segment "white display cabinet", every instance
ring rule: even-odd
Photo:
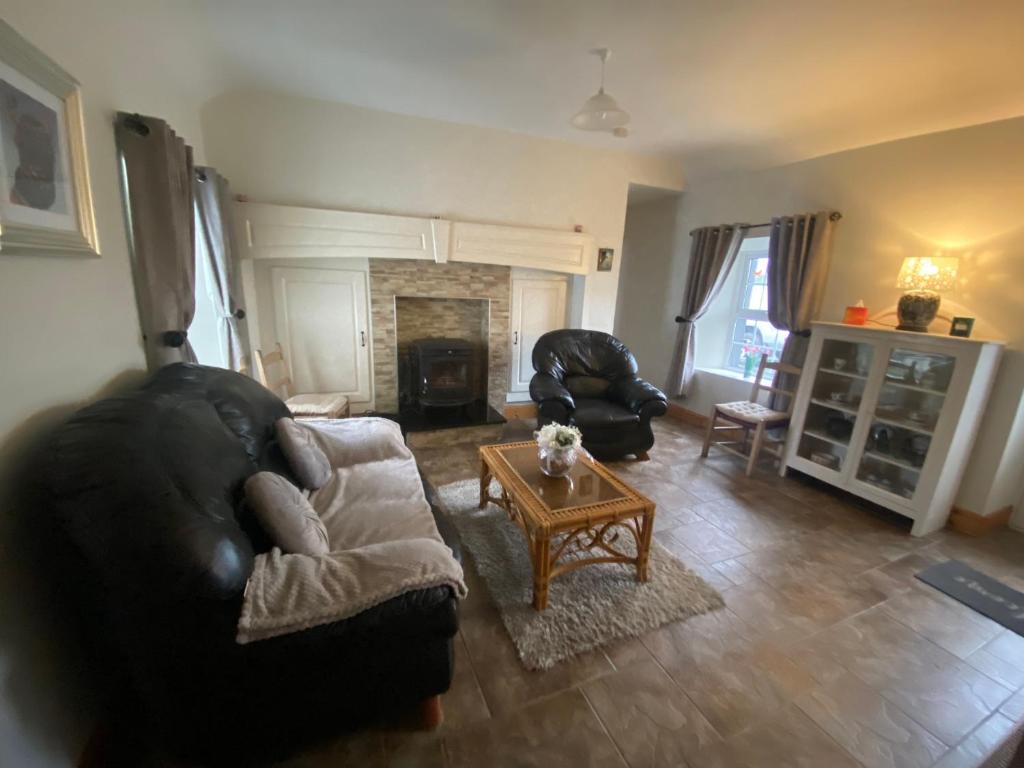
[[[815,321],[791,422],[784,464],[913,519],[912,535],[923,536],[946,525],[984,411],[1004,343]]]

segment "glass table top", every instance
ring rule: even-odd
[[[551,510],[571,508],[628,498],[626,494],[593,469],[582,458],[576,462],[568,476],[563,478],[548,477],[540,470],[537,445],[532,444],[524,446],[512,446],[500,449],[503,458],[522,480],[526,482],[538,498]]]

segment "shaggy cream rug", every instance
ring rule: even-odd
[[[657,626],[720,608],[724,605],[720,594],[656,542],[652,542],[648,583],[636,582],[634,567],[621,564],[588,565],[551,580],[547,610],[537,613],[532,607],[532,570],[525,536],[500,508],[492,504],[478,510],[479,481],[469,480],[442,486],[437,493],[486,584],[524,665],[530,669],[548,669],[563,660],[622,638],[638,636]],[[632,546],[632,537],[624,537]]]

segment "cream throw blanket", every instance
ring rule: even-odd
[[[332,465],[332,478],[309,498],[327,528],[332,552],[318,556],[283,554],[278,548],[257,556],[247,585],[236,638],[239,643],[253,642],[341,620],[409,591],[443,585],[451,586],[460,599],[467,594],[461,567],[439,535],[421,485],[415,460],[402,440],[398,425],[385,419],[359,418],[307,423]]]

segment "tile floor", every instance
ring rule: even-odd
[[[462,606],[454,682],[444,701],[446,723],[433,734],[382,729],[353,734],[324,749],[289,761],[288,768],[331,766],[617,766],[621,767],[820,766],[976,766],[1024,720],[1024,639],[915,580],[913,574],[930,564],[953,556],[1024,590],[1024,535],[1007,531],[979,540],[944,531],[921,539],[909,537],[909,524],[807,480],[778,478],[767,466],[748,480],[738,460],[723,454],[700,460],[700,433],[662,419],[650,462],[617,462],[610,465],[659,504],[656,538],[722,592],[727,607],[579,657],[544,673],[524,670],[471,562],[466,567],[471,594]],[[418,449],[423,471],[435,485],[478,476],[475,445]]]

